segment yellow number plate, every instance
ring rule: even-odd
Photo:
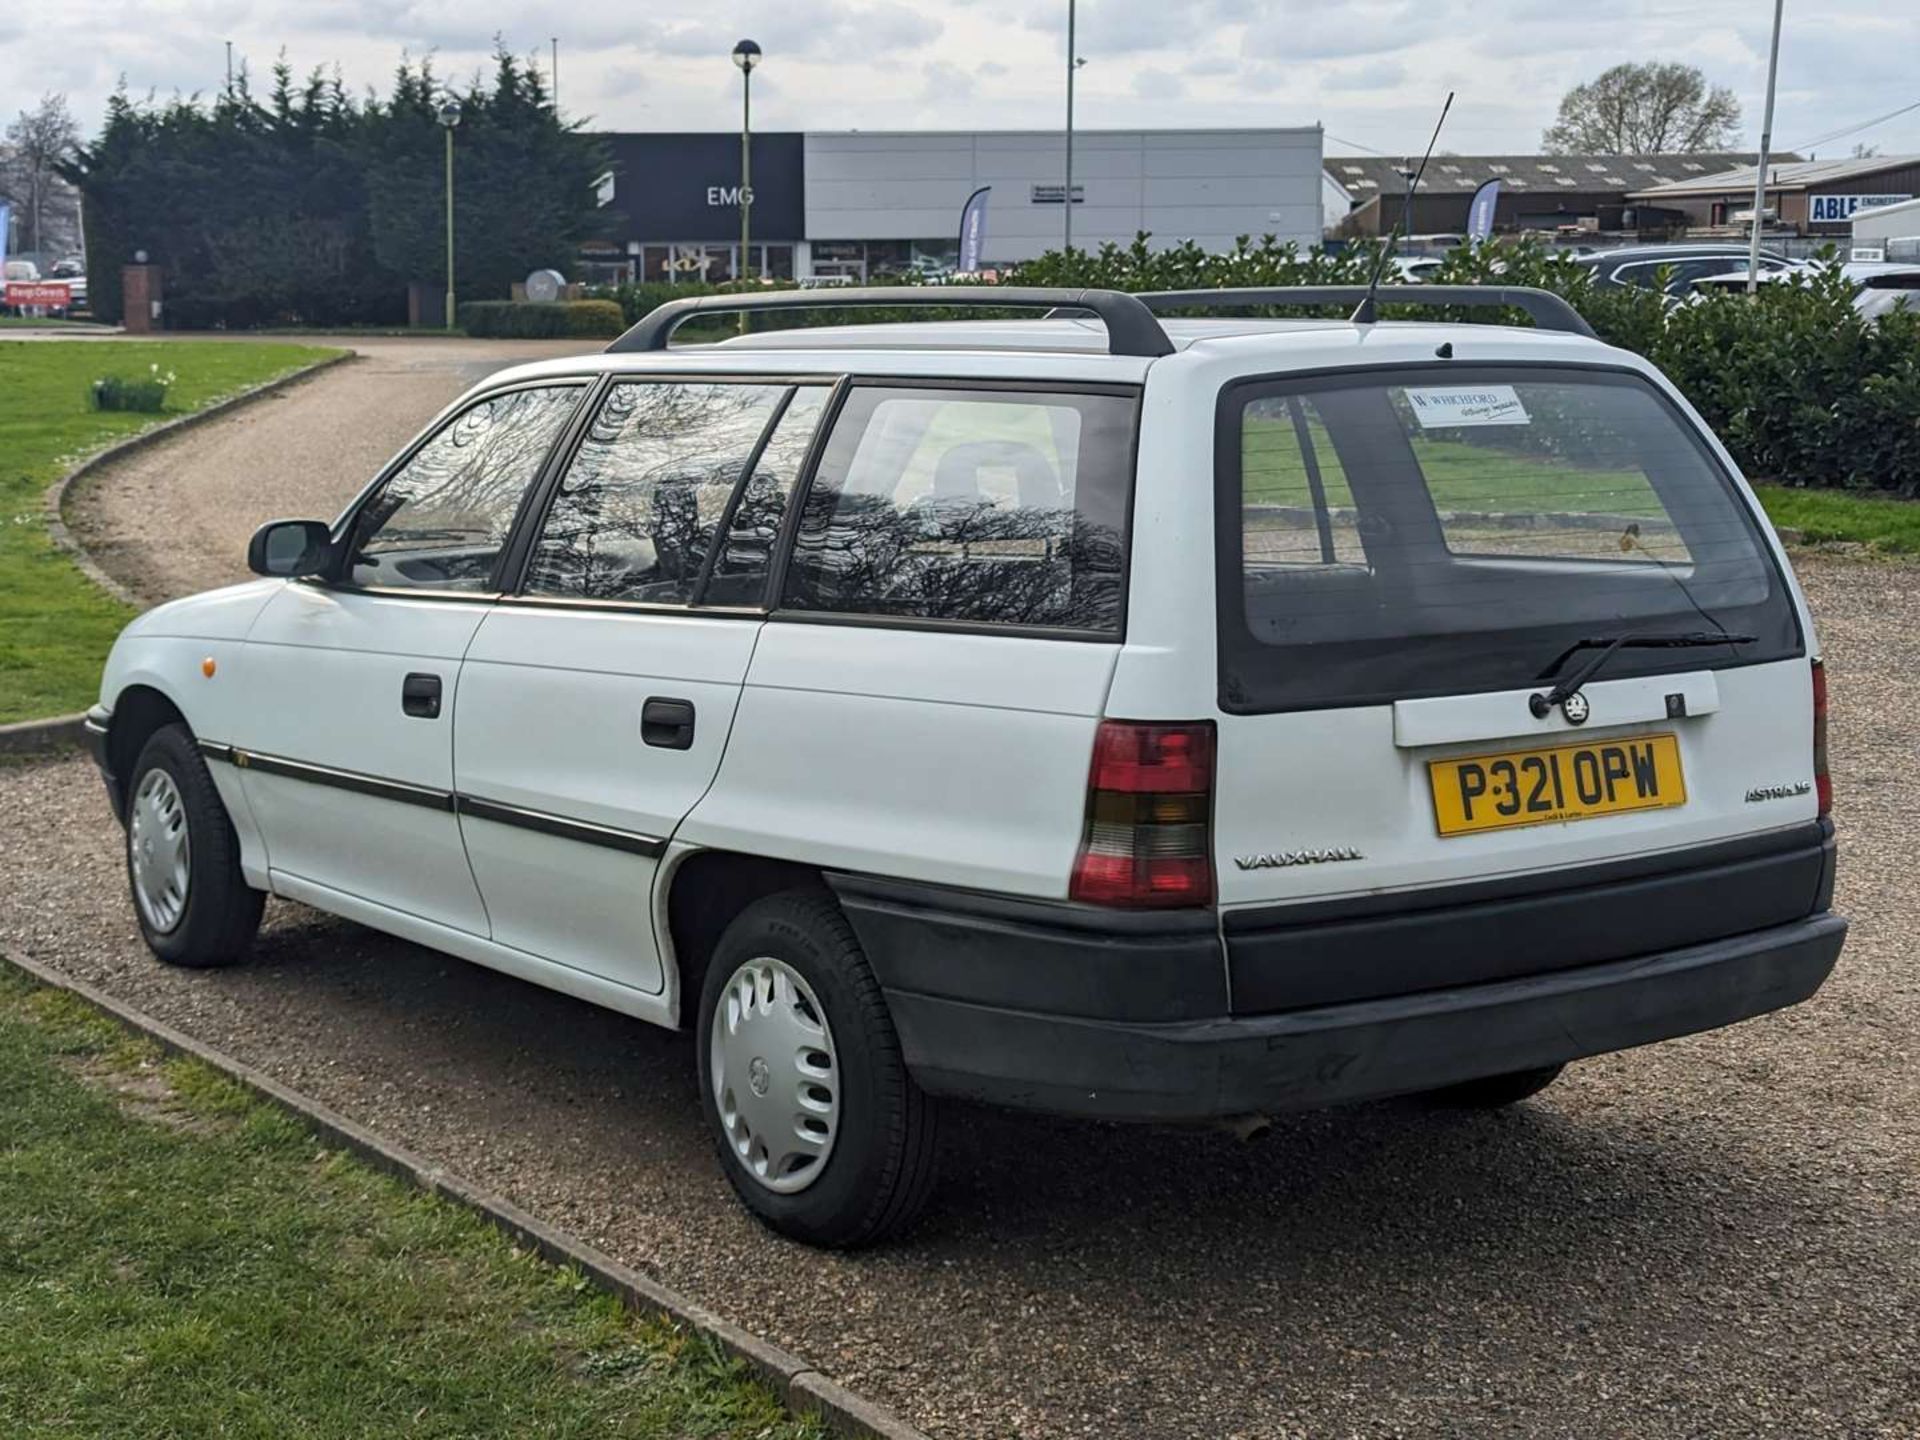
[[[1545,748],[1429,761],[1429,772],[1437,826],[1442,837],[1683,805],[1686,791],[1676,736],[1662,734],[1614,740],[1574,743]]]

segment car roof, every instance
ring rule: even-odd
[[[1746,255],[1750,249],[1745,243],[1723,242],[1677,243],[1619,247],[1574,257],[1579,262],[1591,264],[1690,255],[1706,257],[1722,255]],[[1761,251],[1762,257],[1778,259],[1785,258],[1779,252],[1763,246]]]
[[[495,374],[487,385],[586,373],[667,373],[684,377],[759,375],[834,377],[843,374],[1076,382],[1140,383],[1156,358],[1108,353],[1105,327],[1092,318],[1060,317],[1025,320],[946,321],[805,328],[762,332],[714,343],[675,346],[666,350],[604,353],[537,362]],[[1248,373],[1306,371],[1345,365],[1429,363],[1444,343],[1463,361],[1533,361],[1614,358],[1624,354],[1599,341],[1567,332],[1478,323],[1392,322],[1358,326],[1343,318],[1270,319],[1250,317],[1165,318],[1161,323],[1177,355],[1215,355],[1245,366]]]

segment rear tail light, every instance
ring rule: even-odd
[[[1069,887],[1072,900],[1123,907],[1195,906],[1211,903],[1214,891],[1210,830],[1215,744],[1212,722],[1169,724],[1102,721],[1097,732],[1090,775],[1086,828]]]
[[[1813,762],[1819,814],[1824,816],[1832,812],[1833,792],[1829,768],[1828,743],[1828,691],[1826,674],[1822,662],[1815,660],[1811,665],[1813,704]]]

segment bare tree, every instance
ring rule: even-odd
[[[79,133],[62,94],[46,94],[36,109],[21,111],[5,132],[10,152],[3,184],[25,211],[28,252],[45,250],[46,229],[51,209],[59,203],[64,191],[55,168],[70,158],[79,147]]]
[[[1616,65],[1592,81],[1575,87],[1562,98],[1556,122],[1543,133],[1542,146],[1548,153],[1624,155],[1692,152],[1728,148],[1740,130],[1741,110],[1732,90],[1723,86],[1709,86],[1701,70],[1677,62]]]

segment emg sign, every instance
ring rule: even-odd
[[[753,202],[753,192],[751,186],[706,186],[706,204],[711,207],[739,207],[743,202],[750,206]]]
[[[1810,197],[1810,223],[1843,223],[1851,220],[1857,212],[1902,202],[1912,198],[1910,194],[1817,194]]]

